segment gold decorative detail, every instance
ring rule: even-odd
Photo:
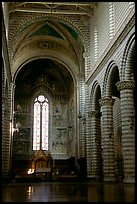
[[[37,153],[36,156],[33,156],[32,161],[32,169],[35,169],[36,174],[38,172],[46,172],[47,170],[47,168],[51,170],[53,164],[53,160],[49,152],[48,151],[46,155],[44,151],[40,149]]]

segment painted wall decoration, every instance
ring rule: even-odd
[[[52,150],[52,154],[60,154],[67,155],[68,154],[68,150],[67,143],[57,142],[53,142],[52,145],[53,143]]]
[[[51,136],[51,145],[52,153],[57,155],[59,154],[63,155],[67,155],[68,153],[68,127],[67,129],[68,123],[68,107],[65,101],[54,101],[53,104],[52,119]]]
[[[13,156],[14,160],[27,160],[30,158],[31,140],[31,128],[30,123],[31,125],[31,119],[30,110],[26,101],[24,99],[24,104],[18,103],[15,106],[14,123],[14,127],[16,128],[13,134]]]
[[[53,103],[53,107],[52,120],[52,125],[54,126],[58,126],[56,127],[61,126],[66,126],[67,120],[67,106],[65,102],[61,101],[54,101]]]
[[[73,124],[74,116],[73,114],[74,110],[73,103],[73,99],[71,102],[69,106],[68,105],[65,100],[52,100],[52,108],[50,108],[50,119],[51,123],[49,123],[50,138],[49,147],[50,150],[53,155],[60,156],[60,158],[68,157],[69,152],[72,148],[71,147],[74,141],[73,138],[74,133],[74,129],[71,127],[70,129],[70,124],[72,125]],[[31,150],[32,133],[31,130],[31,113],[27,101],[23,103],[25,104],[18,103],[18,109],[17,107],[15,116],[16,122],[20,122],[21,125],[19,129],[19,132],[15,132],[14,137],[15,154],[16,158],[20,159],[25,157],[26,154],[30,154]],[[22,147],[19,147],[21,143]]]

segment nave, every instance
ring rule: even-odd
[[[135,200],[135,185],[133,184],[115,183],[103,183],[99,182],[81,181],[73,181],[69,182],[65,181],[63,182],[48,182],[20,183],[15,182],[13,183],[8,183],[3,184],[2,189],[2,202],[134,202]]]

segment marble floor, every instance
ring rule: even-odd
[[[52,182],[18,183],[8,183],[2,184],[2,202],[135,202],[135,185],[131,184],[115,183],[104,183],[81,181],[77,181],[73,182]]]

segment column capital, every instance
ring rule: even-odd
[[[115,99],[111,98],[103,98],[99,100],[100,106],[104,106],[109,105],[113,106]]]
[[[88,116],[89,118],[96,117],[100,117],[101,116],[101,112],[97,111],[90,111],[89,113],[88,111]]]
[[[119,91],[122,90],[126,89],[130,89],[134,90],[135,88],[135,82],[132,80],[122,80],[124,81],[120,81],[116,83],[117,88]]]

